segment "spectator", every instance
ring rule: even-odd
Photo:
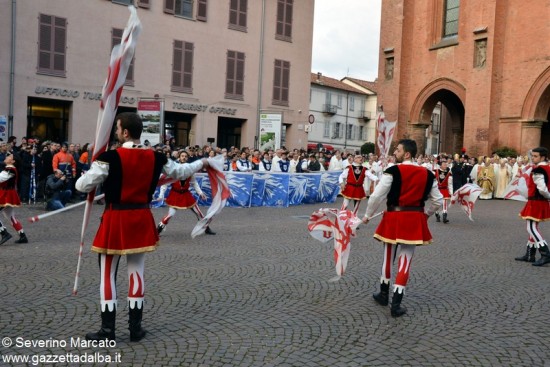
[[[47,177],[45,191],[47,201],[46,208],[48,210],[57,210],[63,208],[71,197],[72,193],[70,189],[68,189],[67,184],[67,179],[63,172],[59,169],[55,169],[53,174]]]

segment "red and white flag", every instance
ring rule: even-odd
[[[527,165],[522,167],[521,171],[518,171],[518,175],[509,183],[504,192],[504,199],[522,201],[527,202],[528,192],[527,183],[530,178],[530,176],[533,166],[531,165]]]
[[[378,114],[376,127],[377,129],[377,144],[381,157],[387,157],[393,137],[395,132],[396,122],[390,122],[385,120],[385,116],[383,110]]]
[[[479,196],[482,191],[481,187],[475,184],[468,183],[464,185],[459,189],[454,192],[451,198],[451,204],[458,203],[464,211],[468,216],[471,221],[473,221],[472,214],[475,202]]]
[[[129,6],[130,17],[123,33],[120,44],[114,47],[111,54],[107,78],[103,86],[101,99],[96,128],[96,133],[92,156],[92,160],[95,160],[100,154],[106,150],[109,140],[110,134],[123,88],[131,61],[133,57],[138,37],[141,31],[141,25],[135,6]],[[88,193],[83,219],[81,233],[81,241],[73,294],[77,293],[79,273],[83,247],[84,238],[84,234],[88,224],[91,209],[95,195],[95,189]]]
[[[213,158],[208,158],[209,166],[207,172],[210,182],[212,194],[212,203],[207,212],[204,218],[198,221],[191,233],[191,237],[194,238],[199,235],[203,234],[215,215],[220,213],[230,195],[230,190],[223,171],[224,158],[221,154]]]
[[[308,228],[311,236],[324,243],[334,239],[334,258],[337,277],[330,280],[335,282],[345,273],[350,253],[350,242],[351,238],[356,236],[356,228],[361,223],[361,219],[357,218],[353,212],[346,210],[341,210],[333,208],[321,208],[312,214],[309,219]]]

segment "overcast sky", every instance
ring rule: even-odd
[[[341,79],[347,76],[370,81],[374,81],[378,74],[378,59],[381,5],[381,0],[315,0],[312,64],[312,73],[322,72],[326,76],[337,79]]]

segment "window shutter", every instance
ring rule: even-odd
[[[172,87],[180,88],[183,86],[182,79],[182,73],[183,69],[182,65],[183,61],[183,48],[182,41],[175,41],[174,44],[173,57],[172,80]]]
[[[283,71],[282,78],[282,88],[281,101],[286,102],[290,101],[289,100],[289,89],[290,67],[290,62],[286,61],[285,60],[282,64]]]
[[[175,0],[164,0],[164,12],[170,14],[175,14]]]
[[[225,90],[226,95],[230,95],[234,94],[235,70],[235,52],[233,51],[228,51],[227,54],[226,71],[227,69],[226,76],[226,92]]]
[[[273,100],[276,101],[280,101],[281,99],[281,73],[282,75],[281,68],[281,61],[279,60],[275,60],[274,73],[273,94]]]
[[[202,21],[207,21],[207,0],[198,0],[197,18],[195,19]]]
[[[293,6],[293,0],[287,0],[286,3],[284,24],[285,22],[284,36],[290,38],[292,37],[292,26]]]
[[[239,0],[231,0],[230,3],[229,23],[229,24],[236,25],[237,25],[238,11]]]
[[[52,17],[47,15],[42,14],[40,15],[39,38],[39,50],[38,69],[47,70],[51,70],[51,65],[50,61],[52,52],[52,27],[53,29],[52,21]]]
[[[239,22],[238,25],[244,28],[248,27],[247,26],[247,0],[240,0]]]
[[[183,72],[184,76],[183,81],[183,86],[188,92],[192,92],[192,85],[193,63],[193,44],[185,41],[185,48],[184,59]]]
[[[238,54],[237,52],[236,69],[236,83],[235,94],[239,96],[243,96],[244,92],[244,66],[245,58],[244,53],[240,52]]]

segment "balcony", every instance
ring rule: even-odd
[[[331,115],[335,115],[337,112],[338,106],[336,105],[324,104],[323,107],[323,113]]]
[[[371,117],[371,113],[370,111],[362,110],[361,113],[361,118],[366,122],[370,121]]]

